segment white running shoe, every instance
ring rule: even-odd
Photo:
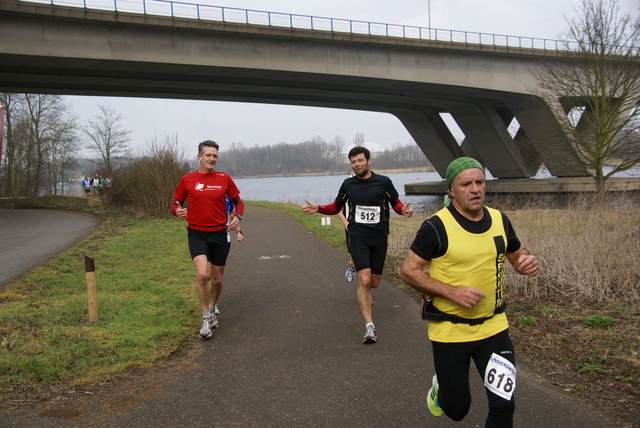
[[[207,318],[202,320],[202,326],[199,332],[200,335],[203,340],[212,336],[211,326],[211,322],[212,320]]]
[[[217,316],[214,314],[212,314],[212,317],[210,321],[210,328],[215,329],[217,329],[219,326],[219,321],[217,320]]]
[[[350,283],[353,281],[354,277],[356,272],[355,269],[350,266],[349,265],[345,273],[345,280]]]
[[[377,333],[376,329],[372,326],[367,326],[366,328],[366,332],[363,338],[363,343],[368,344],[372,344],[376,343],[377,339]]]

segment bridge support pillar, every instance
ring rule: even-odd
[[[450,162],[460,156],[464,156],[464,153],[460,147],[444,121],[439,114],[439,110],[435,109],[422,108],[413,110],[394,110],[389,112],[393,114],[401,121],[430,162],[441,177],[446,177],[446,169]]]
[[[503,120],[493,106],[477,104],[458,105],[450,112],[466,136],[463,148],[468,155],[476,154],[479,161],[488,168],[492,175],[497,178],[522,178],[534,176],[538,169],[528,165],[520,149],[511,137]],[[472,153],[467,146],[473,148]]]
[[[529,141],[531,150],[539,155],[540,162],[544,164],[551,174],[557,177],[575,177],[588,175],[584,166],[580,163],[577,154],[548,105],[538,98],[533,96],[522,96],[518,97],[505,97],[505,102],[518,121],[523,132]],[[558,104],[557,109],[562,107]]]

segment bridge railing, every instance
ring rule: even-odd
[[[372,22],[345,19],[283,13],[207,5],[169,0],[19,0],[26,2],[93,9],[193,19],[300,29],[392,37],[484,45],[553,50],[572,50],[571,43],[559,40],[508,35],[484,33]]]

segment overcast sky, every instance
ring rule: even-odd
[[[234,141],[247,146],[304,142],[318,135],[328,142],[339,134],[347,144],[351,144],[356,133],[364,134],[365,140],[390,148],[396,143],[407,144],[414,141],[397,118],[388,114],[334,109],[222,102],[67,96],[66,98],[83,121],[99,114],[98,105],[113,107],[124,116],[123,127],[132,131],[134,147],[142,146],[155,135],[162,138],[165,134],[176,135],[181,146],[193,152],[198,142],[211,138],[221,144],[221,152]],[[575,18],[579,0],[396,0],[392,2],[385,0],[253,0],[180,0],[184,2],[247,9],[426,27],[430,21],[433,28],[555,39],[567,30],[566,17]],[[639,5],[637,0],[619,0],[622,9],[637,14]]]

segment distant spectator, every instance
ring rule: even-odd
[[[83,181],[82,182],[82,186],[84,190],[85,194],[85,197],[90,197],[91,193],[92,184],[92,180],[87,176],[85,176]]]
[[[97,172],[92,180],[91,184],[94,191],[97,194],[99,190],[100,183],[99,178],[99,174],[98,176]]]

